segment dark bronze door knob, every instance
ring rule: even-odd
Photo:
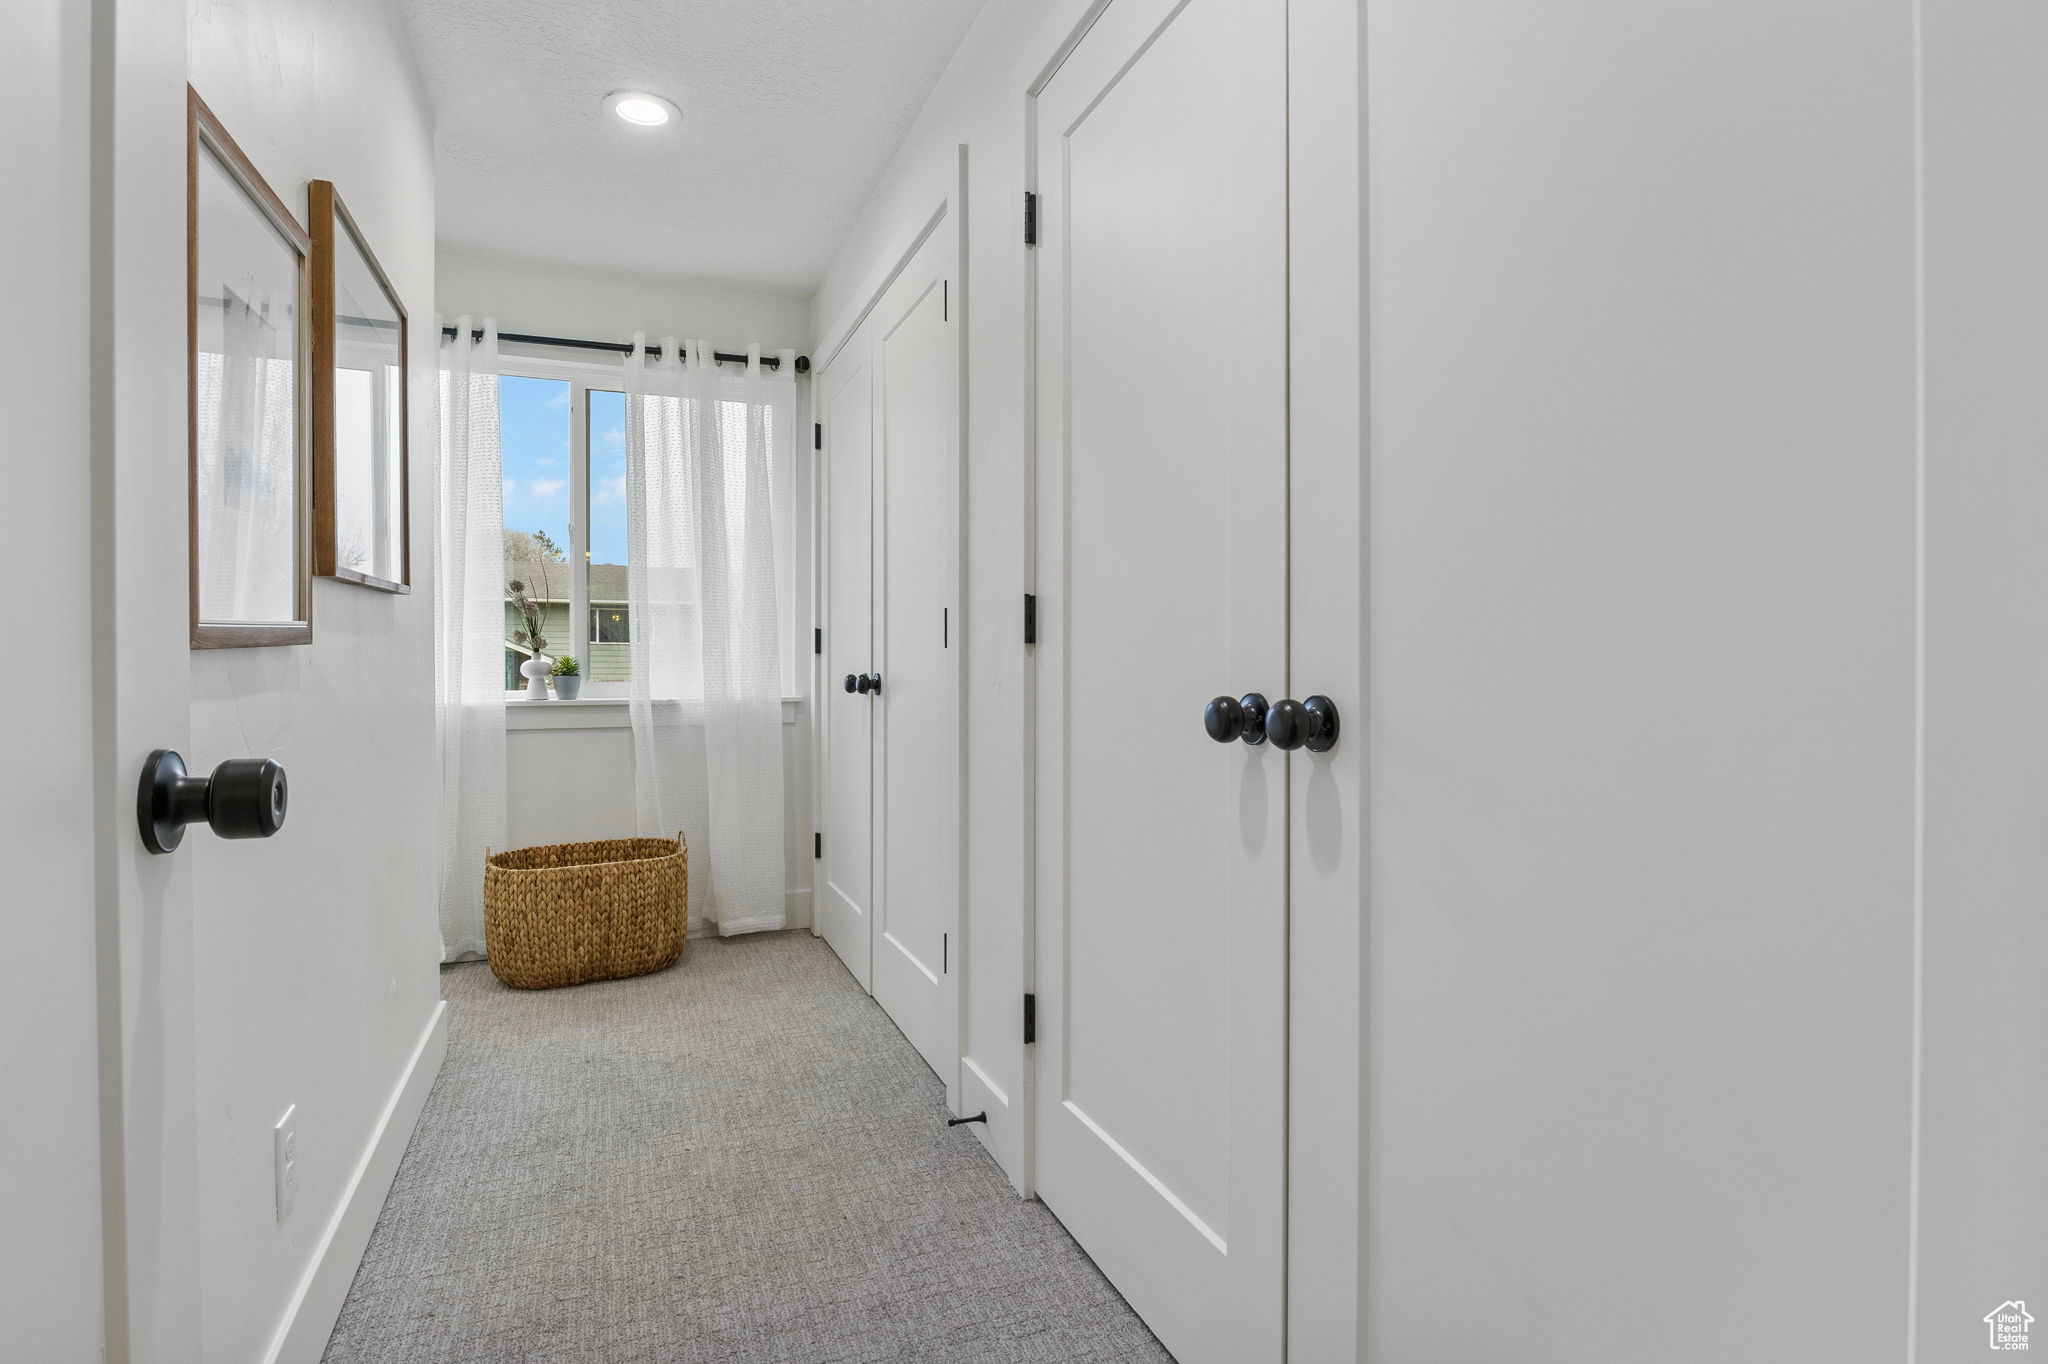
[[[1337,742],[1339,723],[1336,707],[1326,696],[1312,695],[1304,701],[1285,699],[1274,704],[1265,719],[1265,735],[1284,752],[1306,747],[1312,753],[1330,752]]]

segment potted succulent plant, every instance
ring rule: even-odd
[[[573,656],[565,655],[555,661],[551,670],[557,699],[574,700],[578,697],[582,680],[579,661]]]

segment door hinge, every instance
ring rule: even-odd
[[[1027,593],[1024,598],[1024,642],[1028,645],[1035,645],[1037,641],[1037,615],[1035,594]]]
[[[814,450],[822,450],[822,423],[814,423]]]
[[[942,934],[942,974],[949,974],[950,969],[949,942],[949,934]]]
[[[822,859],[822,832],[814,832],[814,859]]]
[[[822,655],[822,631],[821,627],[814,627],[814,655]]]
[[[1033,192],[1026,190],[1024,206],[1024,241],[1027,246],[1036,246],[1037,240],[1038,196]]]
[[[1025,1044],[1032,1044],[1036,1042],[1035,993],[1026,993],[1023,998],[1023,1040]]]
[[[949,321],[949,281],[942,281],[942,321]]]

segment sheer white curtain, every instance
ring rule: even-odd
[[[744,364],[717,365],[704,341],[690,342],[684,363],[672,338],[651,362],[639,336],[625,366],[631,699],[638,829],[642,835],[685,835],[689,845],[691,908],[727,935],[785,926],[781,677],[780,562],[776,544],[778,471],[793,458],[794,351],[781,351],[779,369],[767,371],[755,345]]]
[[[484,319],[482,340],[473,340],[470,316],[456,322],[456,335],[441,345],[439,396],[439,514],[436,539],[436,690],[442,785],[440,917],[445,960],[485,952],[482,888],[485,851],[505,847],[504,550],[499,412],[498,344],[494,321]]]

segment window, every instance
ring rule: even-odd
[[[531,656],[531,646],[517,637],[526,626],[508,586],[518,580],[532,603],[548,657],[575,656],[583,663],[584,697],[624,696],[631,677],[631,627],[628,582],[625,401],[620,363],[504,354],[501,358],[500,407],[506,543],[506,689],[525,689],[517,668]],[[784,694],[797,691],[798,634],[807,655],[811,632],[795,623],[794,477],[782,430],[771,440],[782,642]],[[744,421],[744,407],[731,403],[731,420]]]
[[[501,377],[499,394],[505,545],[505,632],[507,689],[524,688],[518,667],[537,651],[553,658],[575,650],[568,638],[573,603],[570,567],[571,385],[563,380],[509,375]]]
[[[622,391],[588,390],[587,443],[589,471],[586,488],[586,523],[590,528],[587,548],[589,620],[587,633],[590,676],[602,680],[630,681],[630,636],[627,627],[628,565],[625,427],[625,397]]]

